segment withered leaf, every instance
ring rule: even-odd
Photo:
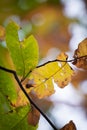
[[[31,103],[31,110],[28,114],[28,121],[29,125],[36,126],[38,123],[40,117],[40,113]],[[28,95],[32,98],[33,102],[37,103],[35,101],[35,97],[37,100],[37,97],[32,93],[31,93]]]
[[[74,58],[76,58],[76,60],[72,63],[75,65],[79,68],[82,68],[87,70],[87,38],[85,39],[81,42],[79,43],[78,48],[79,49],[76,49],[74,54]],[[80,58],[81,57],[83,58]]]
[[[87,80],[87,71],[85,71],[79,70],[79,72],[78,70],[72,80],[72,85],[73,83],[74,87],[79,89],[79,84],[84,81]]]
[[[73,121],[71,121],[62,128],[59,130],[76,130],[76,127]]]
[[[38,123],[40,116],[40,114],[38,110],[33,106],[31,106],[31,110],[28,114],[28,124],[34,126],[36,126]]]

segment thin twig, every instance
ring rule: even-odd
[[[41,114],[48,122],[54,130],[58,130],[55,126],[50,120],[41,110],[32,100],[23,87],[20,80],[19,79],[16,73],[16,71],[5,68],[1,66],[0,65],[0,69],[9,73],[13,74],[17,82],[21,89],[24,93],[28,99],[31,104],[38,110]]]
[[[87,58],[87,55],[79,57],[69,60],[61,60],[57,59],[49,61],[46,62],[36,67],[37,68],[39,68],[46,65],[47,64],[55,62],[67,62],[65,63],[69,62],[73,62],[79,59],[86,58]]]

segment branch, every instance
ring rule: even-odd
[[[86,58],[87,58],[87,55],[79,57],[69,60],[61,60],[57,59],[49,61],[46,62],[40,65],[36,66],[36,68],[39,68],[46,65],[47,64],[55,62],[65,62],[65,63],[69,62],[73,62],[79,59]],[[32,71],[33,70],[29,71],[26,75],[26,76],[21,79],[21,84],[23,82]]]
[[[61,60],[57,59],[50,61],[49,61],[38,66],[35,68],[39,68],[46,65],[47,64],[55,62],[67,62],[65,63],[69,62],[73,62],[79,59],[86,58],[87,58],[87,55],[79,57],[69,60]]]
[[[19,79],[16,73],[16,71],[5,68],[1,66],[0,65],[0,69],[9,73],[13,74],[15,78],[15,79],[17,82],[21,89],[24,93],[29,101],[41,114],[48,122],[54,130],[58,130],[55,126],[50,120],[41,110],[32,100],[23,87],[20,80]]]

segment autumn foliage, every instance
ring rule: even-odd
[[[3,27],[0,27],[1,32],[0,33],[0,39],[1,41],[5,39],[6,39],[6,48],[1,45],[0,46],[0,67],[3,67],[8,69],[13,70],[16,72],[19,79],[21,83],[26,91],[31,97],[33,99],[35,95],[35,97],[41,99],[45,97],[49,96],[55,93],[54,87],[54,83],[56,83],[58,87],[63,88],[69,84],[72,80],[72,79],[75,75],[75,70],[70,66],[69,62],[74,65],[79,69],[80,68],[86,70],[87,70],[87,39],[83,40],[78,46],[74,53],[73,59],[69,60],[68,61],[68,56],[65,52],[61,52],[53,61],[49,61],[43,64],[39,65],[38,66],[39,60],[39,49],[37,41],[34,37],[35,36],[30,36],[20,41],[19,37],[18,32],[20,28],[15,22],[11,21],[7,26],[5,30]],[[0,105],[0,129],[7,130],[11,129],[13,130],[17,129],[18,130],[22,129],[23,130],[26,128],[26,130],[30,129],[35,130],[36,130],[40,115],[38,111],[31,105],[23,91],[20,88],[12,75],[4,71],[0,68],[0,100],[1,98]],[[64,126],[61,130],[76,130],[75,124],[71,121],[70,122],[70,123]]]

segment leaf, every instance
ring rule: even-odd
[[[3,71],[4,70],[0,70],[0,130],[25,130],[23,129],[27,130],[29,129],[36,130],[37,127],[30,126],[28,122],[28,114],[30,111],[30,107],[29,100],[27,103],[26,97],[22,91],[23,90],[20,90],[14,78],[11,74],[8,73]],[[1,46],[0,47],[0,66],[4,66],[4,67],[8,68],[12,67],[12,65],[11,61],[10,56],[7,49]]]
[[[30,107],[29,102],[26,97],[22,91],[18,86],[14,78],[14,76],[11,76],[13,75],[8,73],[1,70],[0,71],[0,129],[7,130],[13,130],[17,129],[18,130],[22,130],[26,129],[27,130],[29,129],[36,130],[37,126],[30,126],[28,122],[28,114],[30,110]],[[38,51],[37,53],[38,48],[37,43],[33,36],[31,36],[26,39],[22,42],[19,41],[18,36],[18,32],[19,26],[12,22],[7,26],[6,31],[6,35],[7,45],[10,51],[11,57],[10,57],[9,53],[7,49],[0,46],[0,65],[4,67],[9,68],[14,70],[14,65],[17,69],[17,72],[21,75],[26,76],[26,75],[29,71],[29,70],[33,69],[34,66],[35,68],[37,61],[38,63]],[[13,60],[14,64],[13,66],[12,60]],[[18,65],[23,65],[22,64],[25,66],[20,66]],[[21,45],[23,46],[21,49]],[[24,57],[24,62],[23,60]],[[12,57],[12,59],[10,58]],[[21,64],[20,63],[21,61]],[[33,115],[33,112],[32,113]]]
[[[30,71],[37,65],[38,61],[38,47],[37,42],[33,36],[31,36],[27,38],[22,41],[19,41],[18,30],[19,32],[19,26],[15,23],[11,21],[7,26],[6,29],[6,40],[7,46],[9,50],[14,64],[16,68],[17,74],[21,76],[25,77],[29,72]]]
[[[28,123],[33,126],[36,126],[38,123],[40,116],[40,114],[37,109],[33,106],[31,106],[31,110],[28,115]]]
[[[58,85],[59,87],[63,87],[67,85],[69,85],[67,84],[71,81],[73,74],[74,76],[74,71],[66,61],[65,63],[63,62],[59,63],[58,63],[60,67],[60,69],[56,75],[55,73],[54,80]],[[67,60],[68,58],[68,57],[65,53],[61,53],[58,57],[57,59],[60,60]]]
[[[59,130],[76,130],[76,127],[74,123],[72,122],[74,121],[71,121],[62,128]]]
[[[29,125],[27,117],[27,114],[24,119],[23,119],[13,128],[11,129],[14,130],[37,130],[38,124],[37,126]]]
[[[78,58],[78,59],[73,62],[73,64],[77,66],[78,68],[82,68],[87,70],[87,38],[85,39],[81,42],[79,43],[78,48],[79,49],[76,49],[74,54],[74,58]],[[82,57],[83,55],[83,58],[79,58],[80,57]]]
[[[66,86],[71,80],[72,76],[73,76],[74,72],[67,62],[51,62],[47,64],[44,64],[46,65],[40,67],[33,70],[29,78],[29,80],[33,80],[33,87],[32,87],[28,90],[32,91],[30,90],[34,91],[39,98],[43,98],[43,97],[51,95],[55,92],[54,87],[53,81],[58,84],[58,86],[62,88]],[[61,60],[65,60],[67,59],[67,55],[64,54],[66,53],[61,53],[59,57],[58,55],[58,59]]]
[[[29,127],[26,115],[28,114],[29,110],[29,106],[22,106],[24,107],[19,107],[11,110],[6,113],[4,113],[0,114],[0,129],[7,130],[11,130],[9,129],[13,130],[18,124],[19,128],[21,128],[20,123],[21,125],[22,120],[24,120],[25,118],[26,122],[27,123],[24,122],[22,126],[24,129],[26,125],[27,129],[28,129],[28,125]],[[20,130],[18,128],[15,129]]]
[[[4,27],[0,25],[0,41],[4,40],[5,38],[5,28]]]
[[[2,70],[0,70],[0,92],[2,92],[2,93],[6,98],[7,96],[9,100],[13,103],[15,103],[17,98],[16,85],[17,85],[15,81],[13,76],[11,74],[7,73]],[[6,67],[6,68],[10,68],[12,65],[11,61],[10,56],[7,49],[1,46],[0,47],[0,65]],[[5,60],[6,59],[8,60]]]
[[[37,125],[40,118],[40,113],[31,103],[31,110],[28,115],[28,123],[33,126],[36,126]],[[35,102],[37,105],[39,107],[36,101],[37,98],[36,97],[33,93],[29,93],[29,95],[33,102]],[[40,108],[41,110],[41,105]]]
[[[4,70],[0,70],[0,92],[2,92],[4,96],[9,100],[6,101],[11,103],[11,107],[12,105],[16,107],[17,107],[29,104],[29,100],[28,102],[27,98],[22,91],[18,85],[16,81],[17,80],[15,80],[13,75],[3,71]],[[13,68],[14,70],[14,67],[12,63],[12,61],[10,57],[9,53],[7,49],[1,46],[0,47],[0,65],[7,68]]]
[[[83,81],[87,80],[87,71],[85,71],[79,70],[79,72],[78,70],[72,80],[72,85],[73,83],[74,87],[80,89],[79,87],[79,83],[80,85]]]

